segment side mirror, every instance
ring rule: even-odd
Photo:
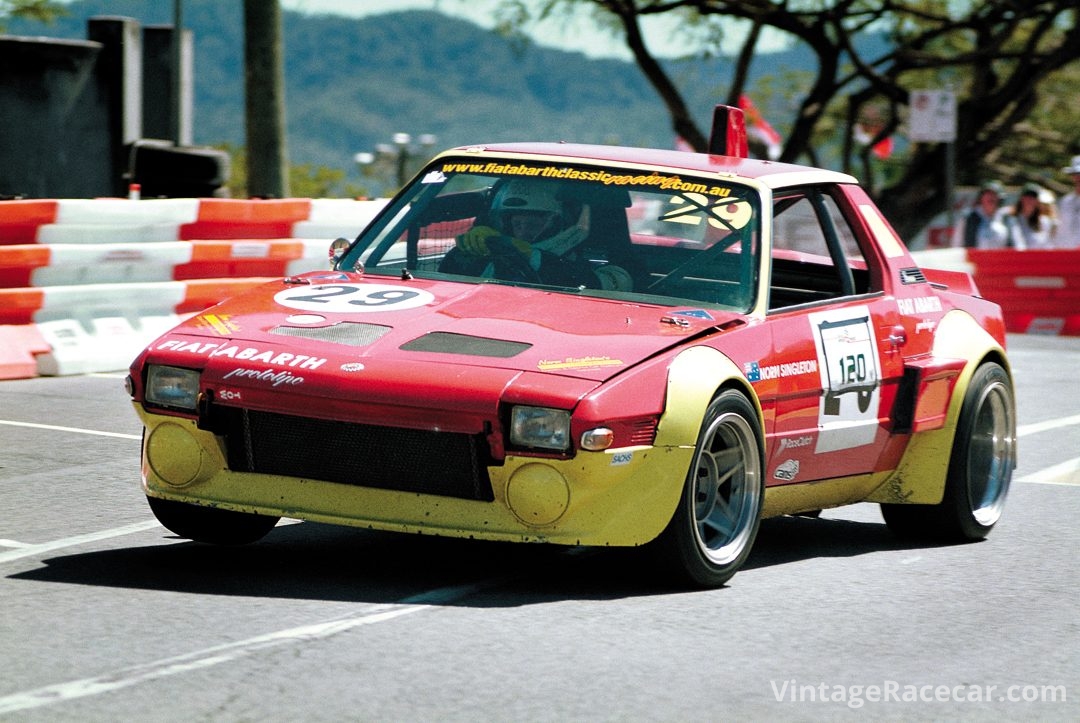
[[[351,244],[351,242],[345,238],[339,237],[332,242],[329,248],[330,269],[336,269],[338,261],[345,253]]]

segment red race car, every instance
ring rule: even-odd
[[[719,107],[711,154],[538,142],[464,147],[440,153],[351,243],[335,243],[333,268],[272,282],[195,315],[151,344],[132,364],[128,387],[145,428],[141,476],[151,509],[164,526],[186,539],[223,544],[255,542],[282,518],[480,539],[594,546],[649,546],[663,569],[693,586],[719,587],[745,562],[763,518],[868,501],[880,503],[886,524],[899,535],[970,541],[987,535],[1001,515],[1016,457],[1014,396],[1000,308],[980,297],[967,274],[921,269],[855,179],[837,172],[745,158],[745,135],[737,110]]]

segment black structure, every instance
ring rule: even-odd
[[[108,16],[89,19],[86,42],[32,37],[0,36],[0,197],[55,198],[127,197],[130,183],[141,184],[143,197],[197,197],[219,195],[229,176],[229,157],[221,150],[191,147],[192,86],[191,37],[185,30],[181,35],[182,61],[178,74],[173,74],[171,52],[174,27],[143,27],[134,19]],[[174,76],[180,80],[180,92],[173,93]]]

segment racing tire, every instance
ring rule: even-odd
[[[1009,374],[999,365],[990,361],[977,369],[968,387],[961,409],[950,459],[943,498],[938,505],[881,504],[882,515],[889,529],[900,538],[960,542],[984,539],[1001,517],[1016,461],[1016,406]]]
[[[254,542],[262,538],[274,528],[280,518],[208,507],[147,496],[148,503],[157,520],[166,528],[179,536],[193,541],[219,545],[240,545]]]
[[[734,390],[727,390],[720,393],[710,404],[705,413],[695,452],[677,509],[667,527],[653,544],[664,571],[680,582],[703,588],[720,587],[729,580],[746,561],[758,533],[764,497],[763,441],[755,409],[744,395]]]

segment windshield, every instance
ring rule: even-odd
[[[340,260],[337,268],[368,273],[537,286],[569,292],[681,305],[691,302],[746,312],[753,306],[759,265],[760,208],[756,191],[747,185],[680,174],[584,165],[553,164],[533,161],[441,157],[401,192]]]

